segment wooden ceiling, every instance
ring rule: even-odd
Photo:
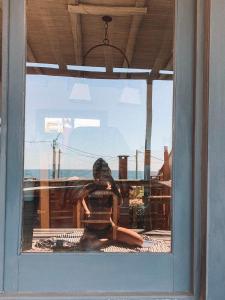
[[[152,69],[151,77],[155,79],[160,78],[159,70],[173,70],[173,40],[174,18],[174,0],[56,0],[27,0],[27,62],[54,64],[59,64],[59,70],[55,70],[39,68],[27,68],[28,73],[45,74],[59,74],[69,76],[80,76],[80,72],[76,71],[71,72],[67,70],[67,65],[106,66],[108,73],[85,73],[85,77],[106,77],[113,78],[122,75],[112,74],[112,67],[127,67],[125,60],[120,52],[108,47],[100,47],[91,52],[84,62],[84,54],[93,46],[103,42],[104,34],[104,24],[102,20],[102,14],[111,15],[113,20],[109,25],[108,32],[110,43],[121,49],[126,55],[130,63],[130,68],[148,69]],[[164,75],[164,79],[168,78]]]

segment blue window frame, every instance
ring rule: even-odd
[[[6,204],[5,225],[5,241],[4,284],[0,281],[5,292],[64,293],[63,300],[67,294],[76,293],[81,295],[87,292],[97,295],[138,295],[150,295],[162,293],[166,295],[188,295],[193,292],[193,261],[192,252],[194,239],[192,234],[193,230],[192,214],[193,210],[193,166],[194,154],[193,150],[194,138],[193,132],[194,114],[194,103],[193,99],[194,91],[193,81],[194,65],[194,46],[195,0],[176,0],[175,49],[175,67],[176,71],[174,95],[175,99],[174,114],[174,159],[173,176],[174,180],[173,193],[173,233],[172,254],[142,254],[133,256],[128,254],[96,254],[90,253],[82,254],[21,254],[21,228],[23,165],[24,109],[25,63],[25,39],[26,35],[25,18],[25,2],[21,0],[4,0],[6,42],[4,55],[5,59],[5,83],[3,95],[7,101],[5,105],[5,114],[2,125],[7,124],[7,132],[3,139],[2,149],[6,151],[1,156],[1,164],[6,158],[6,164],[1,166],[1,172],[6,174],[6,186],[3,181],[1,184],[5,193]]]

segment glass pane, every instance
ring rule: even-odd
[[[129,0],[123,8],[124,1],[118,1],[119,8],[115,9],[112,3],[105,7],[102,1],[97,1],[98,10],[87,1],[81,1],[83,5],[72,1],[69,5],[63,0],[57,1],[27,0],[27,56],[24,164],[24,190],[22,250],[30,252],[84,251],[117,252],[171,252],[171,214],[172,126],[173,88],[173,47],[174,1],[137,1]],[[101,9],[107,14],[102,17]]]

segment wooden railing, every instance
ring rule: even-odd
[[[38,209],[37,211],[39,218],[39,224],[40,228],[68,227],[80,227],[83,216],[82,207],[81,209],[80,201],[73,201],[73,197],[76,197],[76,190],[78,190],[84,185],[85,185],[94,181],[90,179],[69,180],[61,179],[54,180],[50,179],[51,180],[24,180],[24,207],[26,207],[26,201],[32,200],[36,201]],[[152,176],[150,180],[133,180],[121,179],[115,180],[121,191],[123,199],[123,204],[119,210],[119,224],[123,226],[129,226],[130,219],[129,208],[129,191],[131,187],[150,187],[151,190],[163,189],[158,176]],[[170,196],[166,195],[158,195],[155,193],[146,199],[154,209],[154,203],[160,204],[165,205],[165,199],[167,202],[166,206],[170,205]],[[153,222],[150,229],[154,229]],[[148,217],[151,218],[151,210]],[[170,208],[166,211],[170,213]],[[166,218],[170,218],[170,216],[166,216]],[[162,210],[162,206],[159,210]]]

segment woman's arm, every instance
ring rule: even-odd
[[[87,206],[87,205],[84,198],[82,199],[82,203],[86,216],[89,217],[91,213]]]

